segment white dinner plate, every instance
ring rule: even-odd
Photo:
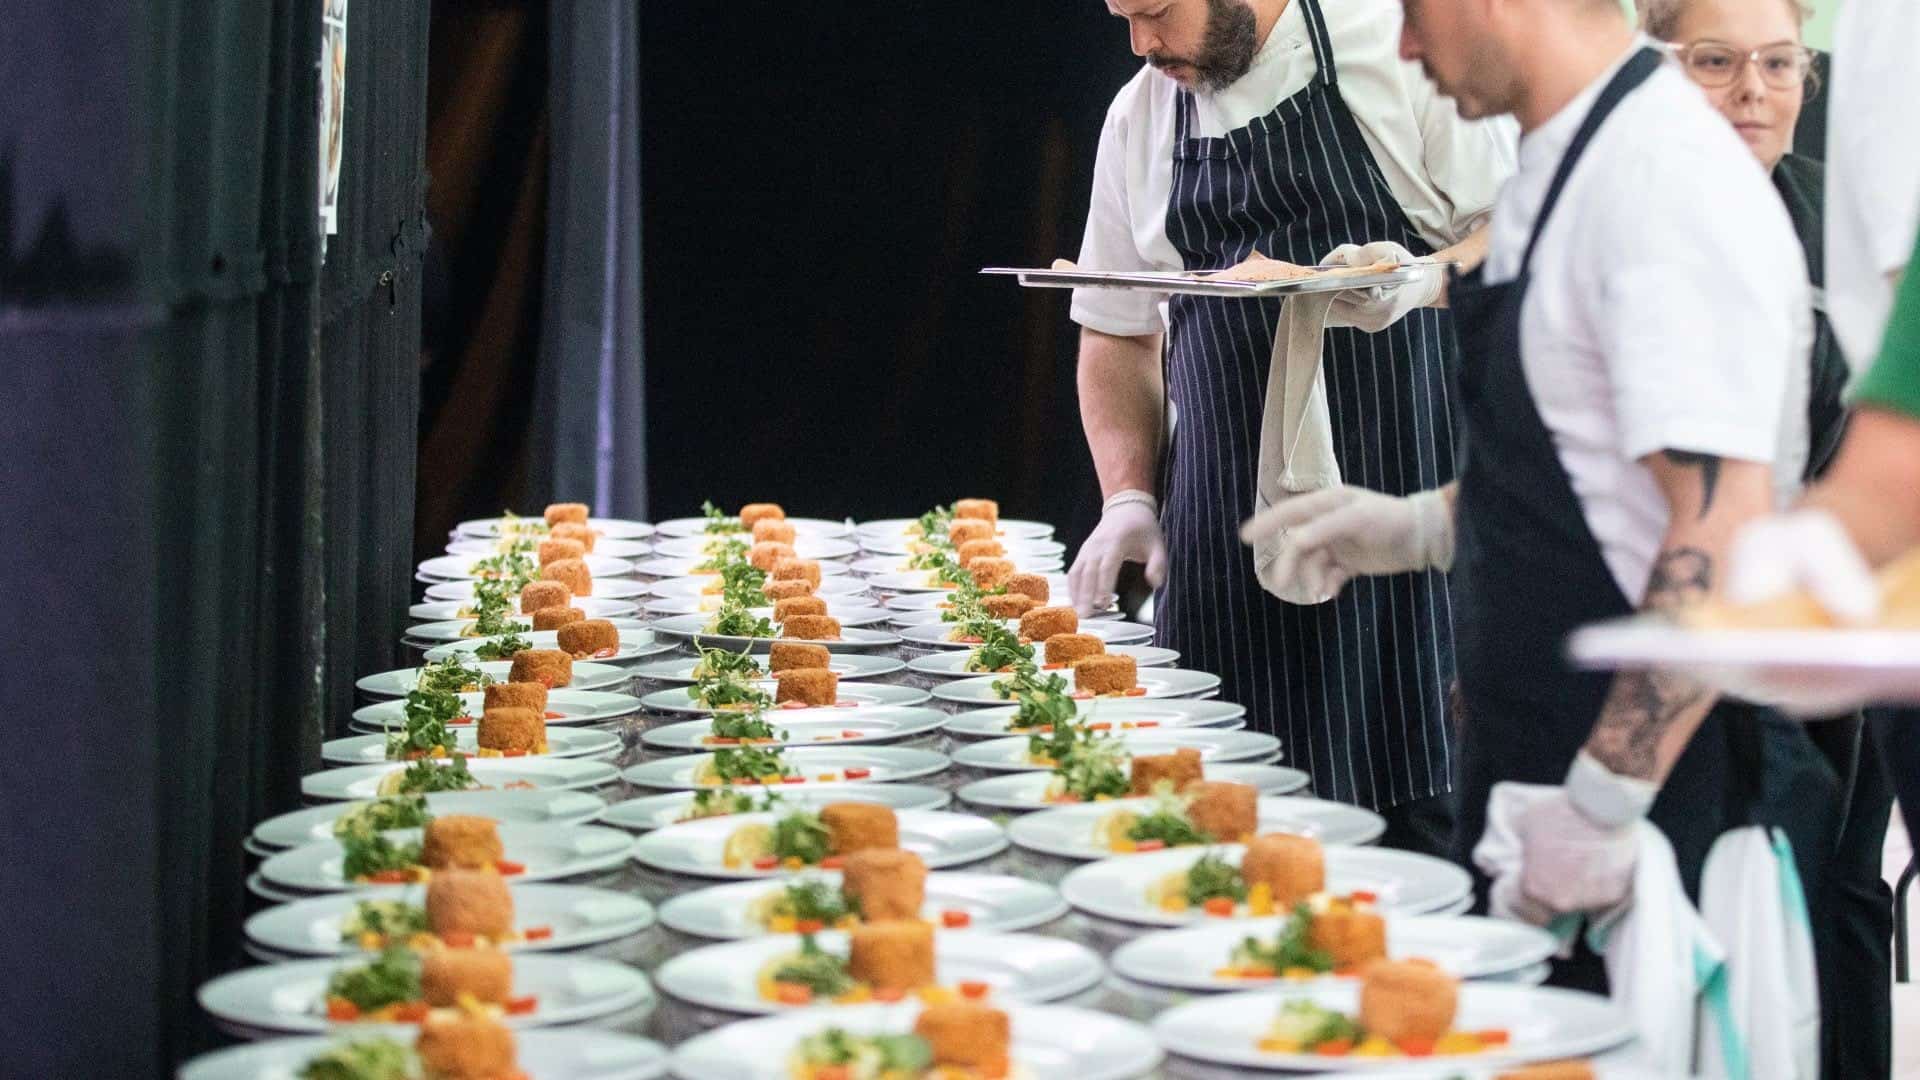
[[[796,720],[818,718],[828,719],[836,715],[884,707],[900,708],[920,705],[930,700],[932,694],[919,688],[887,684],[850,682],[836,687],[835,705],[802,708],[770,707],[765,714],[770,721],[785,718]],[[641,699],[643,708],[653,713],[709,715],[716,711],[689,696],[690,687],[675,686],[649,694]],[[772,697],[777,685],[772,680],[761,680],[755,682]]]
[[[575,660],[576,673],[581,664],[590,662],[603,665],[620,665],[670,652],[680,647],[676,641],[657,639],[651,630],[637,628],[620,628],[617,650],[609,655],[595,655],[590,660],[580,659]],[[467,639],[433,647],[423,655],[428,663],[438,662],[454,655],[469,660],[488,639]],[[533,649],[558,649],[558,631],[532,631],[522,635]]]
[[[552,933],[537,940],[519,940],[504,946],[517,954],[572,950],[625,938],[648,928],[655,920],[654,908],[643,899],[607,889],[574,885],[531,883],[511,886],[515,930],[546,926]],[[248,941],[281,956],[372,956],[358,942],[342,940],[341,929],[362,900],[398,900],[424,907],[426,887],[418,885],[399,885],[347,893],[323,895],[267,908],[250,917],[243,928]]]
[[[649,595],[660,598],[705,598],[713,601],[717,609],[719,594],[708,589],[717,589],[718,575],[698,575],[660,578],[651,582]],[[823,573],[822,580],[812,594],[831,601],[845,597],[855,597],[867,595],[869,590],[864,580],[845,574],[827,576]]]
[[[1061,805],[1047,800],[1044,795],[1053,775],[1047,772],[1021,772],[991,777],[966,784],[955,792],[956,797],[968,804],[987,809],[1016,811],[1039,810]],[[1283,795],[1298,791],[1308,786],[1310,779],[1307,774],[1295,769],[1272,765],[1248,764],[1219,764],[1210,762],[1205,765],[1205,779],[1235,781],[1254,785],[1264,796]]]
[[[438,622],[410,626],[403,637],[405,644],[429,644],[433,645],[484,640],[486,636],[468,633],[475,624],[474,619],[452,619]],[[645,623],[635,618],[621,617],[609,620],[625,635],[629,631],[644,631]],[[554,631],[533,631],[531,618],[527,616],[512,616],[513,621],[521,635],[529,637],[537,633],[551,635]]]
[[[1019,561],[1023,559],[1060,562],[1066,554],[1065,545],[1054,539],[1021,539],[1002,536],[997,538],[1009,558]],[[862,546],[867,553],[860,561],[879,568],[871,572],[909,571],[916,568],[911,564],[916,554],[905,549],[913,545],[913,541],[904,540],[889,551]]]
[[[951,764],[947,755],[926,750],[887,746],[848,746],[786,749],[781,757],[800,779],[795,783],[770,785],[785,789],[816,783],[841,782],[847,769],[865,769],[868,774],[846,782],[883,783],[915,779],[944,771]],[[695,790],[710,786],[695,779],[696,770],[714,757],[710,752],[661,758],[631,766],[620,775],[627,783],[642,787],[671,790]],[[747,790],[759,790],[763,785],[738,785]]]
[[[1188,747],[1198,750],[1206,764],[1242,762],[1264,763],[1278,756],[1282,747],[1276,737],[1262,733],[1201,728],[1180,728],[1168,730],[1119,730],[1110,736],[1125,742],[1129,754],[1142,755],[1169,754]],[[993,771],[1049,771],[1052,766],[1033,763],[1029,756],[1029,739],[1024,735],[969,744],[955,749],[953,759],[954,765]],[[1089,720],[1099,719],[1099,712],[1093,710],[1087,714]]]
[[[935,986],[955,987],[964,982],[982,983],[991,988],[983,1002],[998,1007],[1010,1002],[1058,1001],[1098,985],[1106,969],[1098,955],[1085,946],[1054,937],[988,932],[938,933],[934,936]],[[758,990],[758,973],[763,967],[800,950],[799,938],[787,936],[769,936],[702,946],[677,955],[654,970],[660,992],[701,1007],[736,1013],[766,1015],[807,1007],[784,1005],[764,998]],[[824,931],[814,937],[819,948],[846,957],[849,948],[846,933]]]
[[[484,538],[456,535],[450,540],[445,550],[448,555],[475,556],[483,557],[509,550],[511,542],[504,538]],[[646,556],[652,552],[652,545],[641,540],[598,537],[590,554],[626,559]],[[546,539],[546,533],[530,539],[535,548],[528,553],[536,555],[539,541]]]
[[[467,758],[467,769],[485,790],[508,791],[524,788],[550,792],[595,788],[615,781],[620,774],[612,764],[597,760],[526,757],[518,758]],[[347,766],[309,774],[302,779],[302,795],[308,799],[345,800],[379,798],[378,786],[386,775],[407,769],[407,763],[394,762],[369,765]]]
[[[590,596],[606,599],[630,599],[648,594],[648,587],[645,583],[629,578],[595,578],[591,584]],[[435,582],[429,585],[424,594],[428,601],[470,601],[474,595],[474,582],[469,580]]]
[[[921,917],[943,928],[951,914],[964,914],[966,921],[963,929],[943,929],[943,933],[1002,932],[1029,929],[1055,921],[1070,911],[1055,889],[1042,883],[1010,875],[938,870],[927,875]],[[681,933],[711,939],[733,940],[765,936],[771,932],[750,916],[755,902],[783,888],[785,882],[756,880],[721,884],[679,894],[660,907],[662,925]],[[840,877],[838,871],[813,871],[812,877],[838,887]]]
[[[812,709],[790,712],[775,710],[764,715],[780,734],[781,745],[793,747],[893,742],[936,732],[945,725],[949,717],[936,709],[885,705],[851,709]],[[650,747],[673,751],[692,751],[716,749],[711,741],[712,721],[706,718],[648,729],[642,736],[642,742]]]
[[[617,756],[624,742],[617,733],[595,730],[570,730],[564,727],[554,727],[547,732],[547,754],[528,754],[521,757],[589,758]],[[330,765],[378,764],[388,761],[386,753],[387,736],[380,734],[366,734],[330,740],[322,744],[322,761]],[[450,728],[460,752],[472,754],[477,751],[477,729],[473,726]]]
[[[797,558],[811,560],[844,560],[858,553],[860,547],[849,539],[809,533],[801,534],[796,531],[796,538],[792,545]],[[720,538],[690,537],[671,537],[661,539],[654,544],[654,555],[670,558],[706,559],[724,543]],[[751,543],[750,537],[741,537]]]
[[[1009,839],[1018,846],[1049,855],[1080,860],[1095,860],[1120,856],[1095,839],[1098,822],[1114,812],[1126,810],[1139,814],[1150,812],[1156,800],[1148,798],[1130,798],[1052,808],[1017,818],[1008,825]],[[1264,797],[1258,800],[1258,833],[1263,834],[1281,832],[1311,837],[1328,846],[1349,846],[1373,843],[1385,831],[1385,819],[1370,810],[1312,797]]]
[[[716,579],[720,576],[718,570],[706,571],[697,569],[709,560],[699,557],[671,557],[655,555],[634,563],[634,572],[646,578],[678,578],[703,576]],[[844,576],[850,573],[846,563],[832,561],[817,561],[823,578],[835,576]]]
[[[476,565],[482,557],[462,555],[444,555],[430,558],[419,564],[417,571],[423,577],[437,581],[464,581],[476,579],[480,573]],[[628,560],[593,554],[582,557],[590,575],[595,580],[628,576],[634,572],[635,564]]]
[[[410,606],[408,615],[417,622],[438,622],[450,620],[471,621],[473,617],[471,601],[453,600],[431,600]],[[571,598],[568,605],[580,609],[587,618],[633,618],[639,614],[640,606],[637,602],[595,596]]]
[[[1460,987],[1455,1030],[1506,1029],[1511,1040],[1503,1047],[1454,1059],[1467,1066],[1488,1067],[1584,1057],[1623,1044],[1634,1036],[1627,1016],[1603,997],[1569,990],[1471,982]],[[1359,989],[1355,982],[1271,988],[1202,998],[1165,1011],[1153,1023],[1154,1035],[1168,1052],[1211,1063],[1247,1068],[1350,1072],[1378,1069],[1383,1059],[1269,1053],[1257,1047],[1285,1001],[1304,1000],[1357,1017]],[[1433,1064],[1431,1058],[1407,1064]]]
[[[251,1033],[306,1034],[333,1031],[414,1035],[418,1024],[334,1023],[325,1016],[325,995],[329,979],[338,969],[365,966],[372,957],[304,959],[248,968],[214,978],[200,987],[196,996],[201,1006],[220,1023]],[[535,997],[535,1007],[529,1013],[503,1016],[502,1022],[512,1028],[546,1027],[590,1021],[642,1005],[652,997],[647,977],[634,967],[598,957],[530,954],[513,957],[513,995]]]
[[[972,651],[955,649],[931,653],[916,657],[907,663],[908,669],[914,673],[942,679],[964,679],[981,677],[984,673],[966,670]],[[1107,654],[1133,656],[1139,669],[1167,667],[1176,663],[1180,655],[1177,651],[1150,645],[1107,645]],[[1035,662],[1040,663],[1044,658],[1044,646],[1035,645]],[[1043,669],[1060,671],[1064,675],[1064,669]]]
[[[871,551],[886,552],[904,552],[910,549],[909,545],[922,539],[917,519],[882,519],[861,523],[855,527],[854,534],[864,548]],[[997,522],[997,538],[1008,543],[1024,540],[1050,540],[1056,531],[1051,524],[1017,519],[1002,519]]]
[[[932,571],[917,571],[872,573],[864,578],[868,587],[888,593],[909,594],[946,594],[952,592],[951,587],[935,581]],[[1052,599],[1064,606],[1068,593],[1058,560],[1049,560],[1032,569],[1020,567],[1018,572],[1044,574],[1048,577]],[[1016,567],[1021,566],[1016,559]]]
[[[426,796],[428,811],[436,816],[458,814],[490,817],[503,824],[583,824],[593,820],[609,808],[604,798],[584,791],[504,791],[438,792]],[[279,815],[257,825],[250,837],[264,849],[280,850],[332,839],[334,823],[342,816],[368,804],[364,801],[328,803]]]
[[[850,565],[851,572],[871,578],[881,575],[911,575],[925,577],[926,571],[914,569],[910,556],[882,554],[854,560]],[[1016,550],[1009,550],[1004,557],[1013,563],[1016,573],[1054,575],[1063,572],[1064,563],[1059,554]]]
[[[624,831],[592,825],[502,825],[498,829],[506,860],[522,864],[526,870],[507,879],[512,883],[565,879],[619,866],[631,848],[634,838]],[[278,853],[262,863],[259,871],[267,883],[281,888],[311,892],[359,891],[370,886],[348,881],[342,874],[343,851],[338,841],[326,840]],[[417,842],[423,833],[421,829],[390,830],[384,834],[396,842]]]
[[[556,726],[600,724],[634,714],[640,710],[640,698],[626,694],[570,689],[549,690],[546,724],[551,728]],[[363,732],[379,732],[404,728],[406,703],[404,699],[394,698],[362,707],[353,712],[350,727]],[[460,693],[465,712],[452,725],[463,727],[472,724],[484,707],[484,692]]]
[[[843,626],[872,626],[889,623],[893,613],[874,605],[869,597],[862,596],[824,597],[827,602],[827,613],[841,622]],[[717,613],[723,605],[719,596],[681,596],[668,598],[656,598],[646,604],[648,618],[662,618],[680,615]],[[772,619],[776,609],[770,604],[747,609],[755,618]]]
[[[790,811],[734,815],[672,825],[639,835],[632,845],[632,858],[643,865],[668,873],[740,880],[777,878],[799,872],[781,869],[759,870],[751,866],[727,867],[723,860],[723,849],[728,837],[741,827],[756,824],[770,825]],[[899,846],[920,856],[930,869],[947,868],[980,861],[1006,849],[1008,842],[1002,828],[976,815],[944,811],[899,811]]]
[[[644,540],[655,533],[655,527],[645,522],[623,519],[589,517],[587,524],[604,538]],[[502,536],[502,526],[513,519],[523,523],[533,522],[545,526],[544,516],[536,515],[531,517],[523,516],[517,519],[498,517],[463,521],[456,528],[456,534],[483,538]],[[537,537],[545,537],[547,528],[540,528],[533,534]]]
[[[951,607],[951,590],[937,590],[894,594],[882,602],[885,607],[898,612],[944,611]],[[1041,606],[1049,606],[1056,597],[1062,605],[1070,603],[1070,585],[1066,574],[1047,575],[1050,596]]]
[[[1076,632],[1101,638],[1108,645],[1146,644],[1150,642],[1154,632],[1152,627],[1143,624],[1113,620],[1082,620]],[[949,635],[956,629],[952,624],[940,623],[919,625],[901,628],[900,636],[904,641],[918,645],[949,649],[970,650],[977,644],[950,640]],[[1018,633],[1019,620],[1005,620],[1009,630]]]
[[[1210,851],[1237,865],[1244,852],[1243,845],[1218,845],[1206,848],[1185,848],[1105,859],[1073,869],[1061,882],[1062,895],[1071,906],[1098,917],[1135,924],[1174,926],[1230,920],[1193,910],[1170,912],[1148,902],[1148,887],[1169,873],[1187,868]],[[1339,896],[1361,891],[1373,893],[1383,914],[1427,914],[1441,911],[1469,896],[1473,885],[1465,869],[1431,856],[1374,847],[1330,847],[1325,849],[1326,891]]]
[[[866,802],[890,806],[897,811],[943,809],[953,801],[950,793],[936,787],[904,784],[837,783],[800,785],[769,790],[768,794],[778,796],[780,806],[798,809],[817,809],[832,802]],[[599,817],[598,822],[635,831],[646,831],[679,823],[694,803],[694,792],[681,791],[630,799],[607,808]]]
[[[590,691],[622,685],[632,677],[628,669],[595,662],[576,661],[572,666],[572,679],[563,689]],[[356,687],[361,693],[375,697],[403,698],[417,687],[420,667],[397,670],[364,677],[356,682]],[[510,660],[482,661],[472,665],[496,682],[508,681],[512,665]]]
[[[1193,728],[1237,730],[1245,726],[1245,706],[1216,700],[1180,700],[1112,700],[1099,702],[1096,711],[1088,713],[1089,722],[1113,731]],[[974,738],[1003,738],[1027,733],[1008,731],[1008,725],[1018,714],[1018,705],[999,705],[994,707],[957,713],[951,717],[947,727],[948,733]]]
[[[1010,1008],[1012,1080],[1130,1080],[1154,1072],[1164,1055],[1146,1027],[1105,1012],[1063,1006],[1016,1004]],[[806,1010],[737,1022],[689,1039],[674,1052],[671,1068],[679,1080],[789,1080],[787,1057],[802,1039],[833,1027],[862,1035],[909,1034],[921,1006],[905,1002],[891,1005],[868,1005]]]
[[[1458,915],[1396,916],[1387,919],[1387,952],[1392,959],[1425,959],[1460,979],[1478,979],[1507,975],[1547,961],[1559,947],[1554,937],[1544,930],[1512,920]],[[1218,920],[1178,929],[1153,932],[1127,942],[1111,955],[1115,974],[1140,982],[1190,991],[1238,991],[1274,985],[1297,985],[1293,980],[1256,982],[1217,973],[1228,964],[1232,951],[1249,936],[1270,943],[1288,921],[1284,916],[1245,920]],[[1330,975],[1319,981],[1340,981],[1341,977]]]
[[[829,666],[843,681],[880,678],[898,673],[908,666],[902,661],[891,657],[854,653],[836,653],[831,656]],[[697,682],[694,671],[701,661],[698,656],[683,656],[657,658],[637,665],[629,669],[637,679],[686,684]],[[755,658],[763,673],[766,666],[764,658]]]
[[[939,624],[950,624],[954,621],[947,618],[947,610],[936,608],[913,610],[901,610],[888,607],[890,613],[889,624],[895,628]],[[1122,615],[1116,608],[1110,608],[1103,612],[1081,618],[1088,621],[1111,621],[1120,619]],[[935,594],[900,594],[906,597],[921,597]]]
[[[525,1030],[514,1034],[520,1070],[531,1080],[654,1080],[667,1074],[668,1050],[651,1040],[588,1027]],[[345,1033],[329,1037],[288,1038],[245,1044],[205,1054],[188,1062],[179,1072],[176,1080],[292,1080],[310,1060],[331,1047],[366,1037]]]
[[[1090,715],[1099,712],[1104,705],[1145,700],[1196,698],[1217,693],[1221,684],[1220,677],[1210,673],[1186,669],[1163,667],[1140,669],[1137,674],[1137,685],[1144,693],[1103,698],[1076,698],[1082,706],[1091,706]],[[1001,705],[1007,700],[995,692],[995,685],[1003,676],[990,675],[948,682],[933,689],[933,696],[941,700],[968,705]],[[1079,694],[1074,669],[1056,672],[1068,682],[1069,693]]]
[[[748,649],[755,651],[770,650],[774,641],[824,645],[831,651],[868,651],[897,646],[902,642],[900,636],[885,631],[858,627],[843,627],[841,639],[820,640],[779,637],[753,638],[709,633],[706,628],[712,620],[709,615],[682,615],[660,619],[652,624],[655,635],[664,640],[689,641],[700,647],[725,649],[736,652]]]
[[[853,527],[849,522],[805,517],[788,517],[783,519],[795,528],[797,535],[827,537],[840,537],[852,535]],[[702,517],[685,517],[662,521],[656,527],[656,531],[664,537],[698,537],[706,535],[707,518]],[[737,533],[725,534],[750,539],[750,531]]]

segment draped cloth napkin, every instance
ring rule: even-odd
[[[1274,344],[1262,420],[1253,513],[1259,513],[1291,497],[1337,486],[1342,482],[1334,447],[1322,360],[1322,344],[1329,310],[1339,293],[1325,292],[1296,295],[1285,300]],[[1285,532],[1254,545],[1255,576],[1266,591],[1290,604],[1315,605],[1329,599],[1293,580],[1282,580],[1273,566],[1288,542]]]

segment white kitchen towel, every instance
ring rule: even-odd
[[[1808,911],[1789,840],[1779,831],[1751,825],[1719,836],[1708,856],[1701,881],[1701,911],[1715,938],[1724,944],[1728,958],[1728,996],[1734,1025],[1706,1025],[1701,1065],[1706,1076],[1750,1077],[1754,1080],[1813,1080],[1820,1075],[1820,1005]],[[1723,1036],[1728,1026],[1737,1026],[1745,1044],[1731,1044]]]
[[[1284,303],[1274,344],[1262,421],[1256,479],[1255,515],[1291,497],[1340,485],[1341,475],[1335,454],[1322,363],[1322,348],[1328,311],[1338,293],[1327,292],[1296,295]],[[1319,604],[1329,599],[1309,584],[1279,577],[1273,566],[1288,542],[1285,532],[1254,545],[1255,574],[1264,589],[1285,602],[1306,605]]]

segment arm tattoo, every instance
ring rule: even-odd
[[[1660,745],[1677,722],[1712,697],[1708,689],[1684,675],[1660,671],[1622,671],[1615,679],[1587,745],[1589,752],[1617,774],[1644,779],[1657,779]],[[1662,551],[1654,566],[1645,597],[1646,609],[1671,611],[1705,602],[1711,593],[1714,565],[1710,553],[1695,547],[1679,547]]]
[[[1701,469],[1703,490],[1699,517],[1705,519],[1713,504],[1721,469],[1721,459],[1717,456],[1687,451],[1668,450],[1663,453],[1669,462],[1677,466]]]
[[[1712,589],[1713,563],[1709,553],[1694,547],[1681,547],[1661,552],[1653,567],[1645,598],[1646,606],[1665,609],[1696,605],[1708,599]]]

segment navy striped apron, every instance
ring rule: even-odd
[[[1250,727],[1280,736],[1290,763],[1311,773],[1317,795],[1371,807],[1391,806],[1449,790],[1450,767],[1446,710],[1453,673],[1451,613],[1444,575],[1435,572],[1356,579],[1335,602],[1309,607],[1286,604],[1263,590],[1237,527],[1254,509],[1260,428],[1281,301],[1173,296],[1166,358],[1168,395],[1178,411],[1161,482],[1169,574],[1156,606],[1157,641],[1182,653],[1182,665],[1221,675],[1223,698],[1247,706]],[[1312,83],[1251,124],[1222,138],[1192,137],[1193,95],[1179,90],[1167,232],[1189,271],[1223,269],[1259,252],[1309,266],[1342,244],[1393,240],[1420,256],[1432,250],[1406,219],[1340,94],[1331,46],[1317,0],[1300,0],[1318,69]],[[1447,386],[1453,334],[1444,314],[1428,308],[1375,335],[1345,328],[1327,330],[1323,354],[1336,455],[1346,483],[1398,495],[1439,487],[1454,479],[1453,434]]]

